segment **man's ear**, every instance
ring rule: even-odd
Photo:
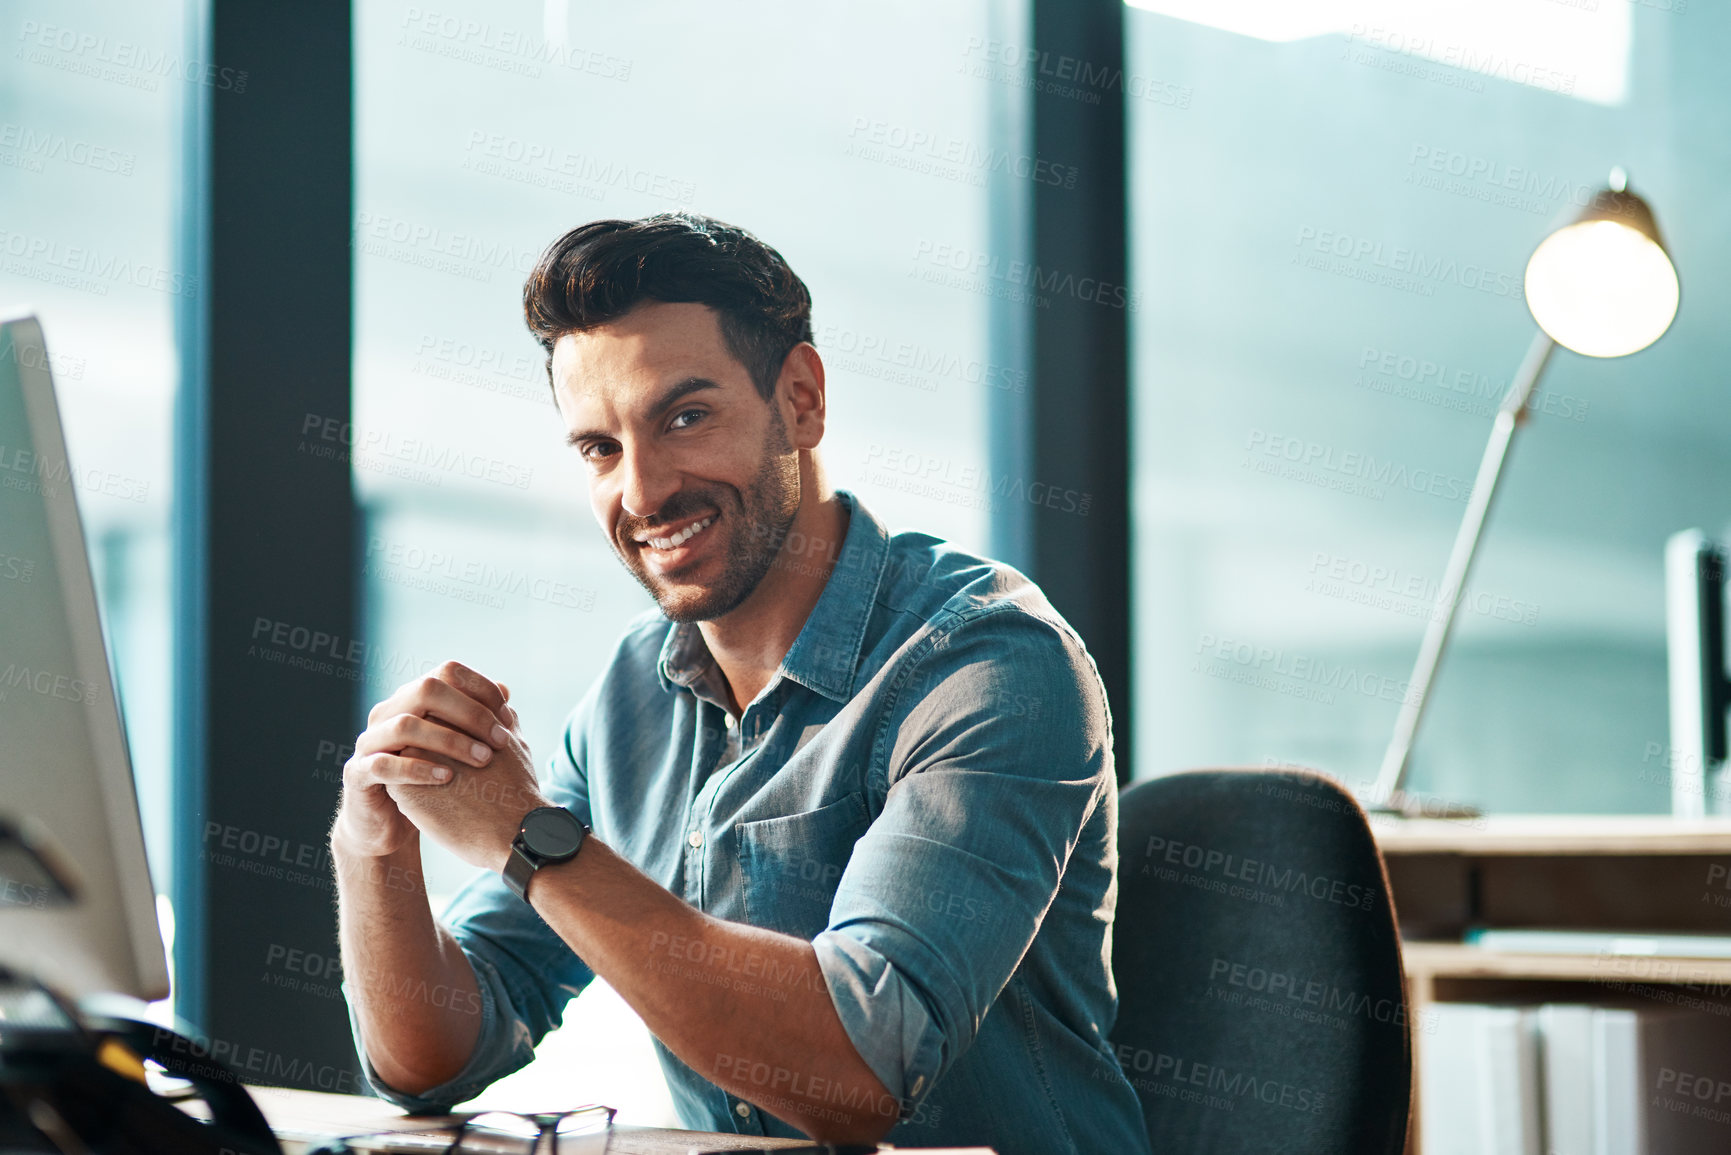
[[[780,404],[790,440],[796,449],[814,449],[820,443],[825,429],[826,409],[826,387],[825,370],[820,356],[813,345],[802,341],[792,349],[784,360],[772,403]]]

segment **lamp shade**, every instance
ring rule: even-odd
[[[1539,326],[1557,343],[1576,352],[1595,357],[1614,357],[1636,352],[1658,339],[1669,327],[1677,311],[1680,295],[1679,281],[1650,209],[1639,196],[1620,188],[1604,188],[1573,220],[1551,233],[1535,250],[1524,273],[1527,304]]]

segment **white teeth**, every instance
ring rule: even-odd
[[[678,547],[697,533],[706,528],[714,521],[713,516],[692,524],[685,529],[668,537],[651,538],[647,540],[647,544],[658,550],[665,550]]]

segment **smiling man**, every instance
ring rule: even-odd
[[[653,1033],[680,1115],[690,1127],[763,1135],[890,1140],[899,1145],[989,1144],[1005,1155],[1132,1154],[1147,1149],[1139,1105],[1106,1041],[1116,1010],[1109,965],[1115,884],[1116,791],[1105,691],[1080,639],[1025,576],[924,534],[890,533],[856,497],[828,485],[817,452],[826,427],[825,367],[812,344],[809,292],[778,253],[741,229],[686,213],[582,225],[550,246],[524,288],[527,323],[543,346],[568,445],[586,462],[592,508],[606,538],[658,607],[630,623],[596,683],[575,709],[539,781],[504,685],[451,662],[375,706],[350,762],[333,834],[346,987],[369,1078],[383,1096],[414,1109],[448,1107],[527,1062],[568,1001],[599,975],[636,1009]],[[485,870],[436,921],[419,880],[423,834]]]

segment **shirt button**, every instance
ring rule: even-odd
[[[750,1114],[751,1110],[750,1106],[743,1101],[736,1104],[735,1111],[738,1116],[742,1118],[748,1118]]]
[[[731,714],[725,716],[725,727],[730,730],[734,728],[736,724],[734,718]]]
[[[688,844],[693,848],[700,848],[703,844],[704,838],[702,830],[692,830],[688,835]]]

